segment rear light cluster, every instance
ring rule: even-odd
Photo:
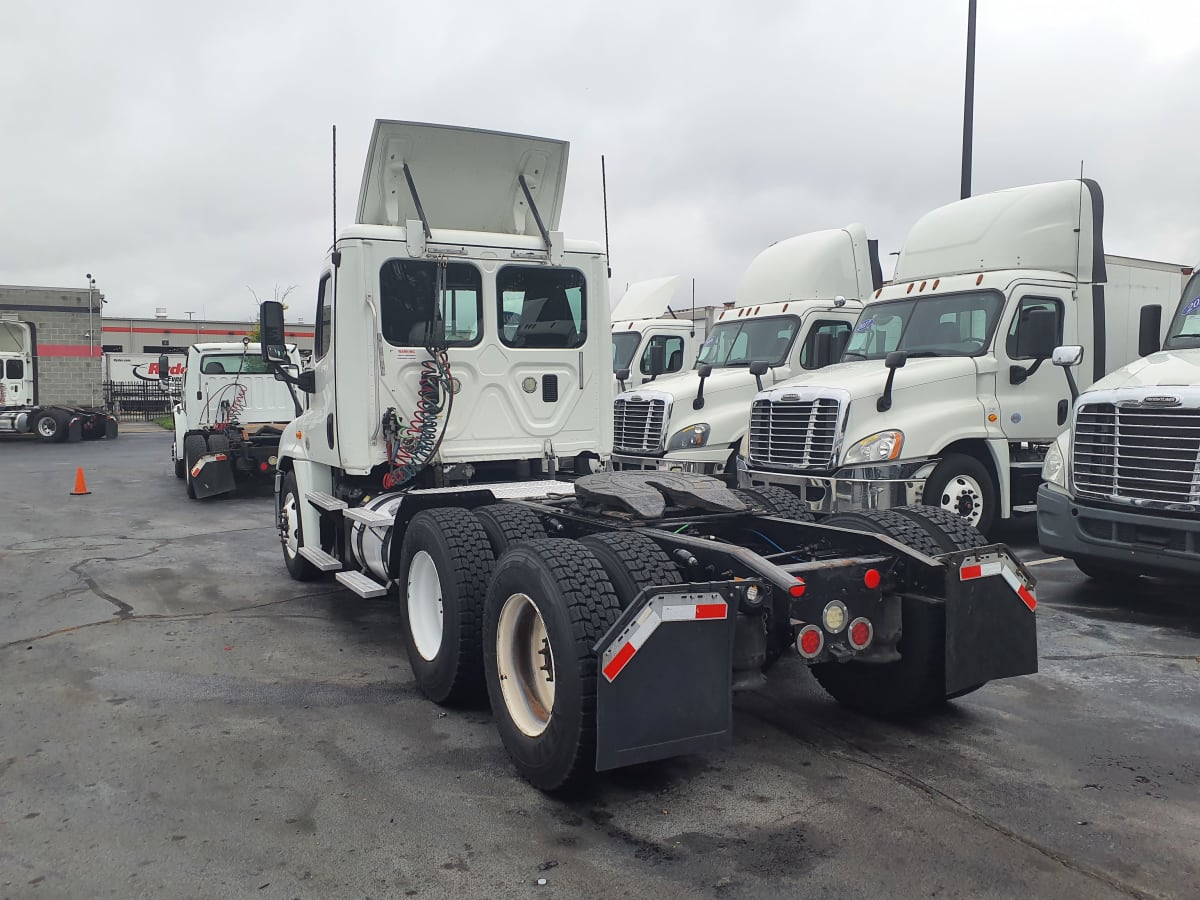
[[[846,627],[845,618],[845,607],[837,600],[826,607],[823,617],[826,626],[825,630],[815,624],[808,624],[799,631],[796,641],[796,648],[801,657],[808,660],[817,659],[825,650],[826,632],[837,633],[845,629],[847,642],[854,651],[862,651],[869,647],[874,637],[874,631],[871,623],[866,617],[860,617],[853,620]],[[832,621],[838,624],[837,628],[831,627]]]

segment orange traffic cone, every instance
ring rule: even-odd
[[[87,488],[82,467],[79,467],[76,474],[74,490],[71,492],[71,496],[78,496],[87,495],[91,493]]]

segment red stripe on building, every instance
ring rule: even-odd
[[[224,336],[248,336],[252,333],[248,330],[168,328],[136,327],[132,328],[117,326],[103,326],[101,331],[115,333],[166,334],[178,334]],[[313,338],[315,333],[311,332],[285,331],[285,337]]]
[[[102,348],[98,345],[90,348],[86,345],[60,344],[53,344],[37,343],[36,355],[42,357],[81,357],[86,358],[90,355],[98,358],[102,356]]]

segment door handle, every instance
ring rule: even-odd
[[[334,446],[334,416],[331,412],[326,419],[326,431],[328,447],[333,450]]]

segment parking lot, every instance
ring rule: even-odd
[[[1041,673],[990,686],[921,721],[904,724],[873,722],[837,707],[793,658],[779,665],[764,689],[735,698],[737,739],[727,751],[648,765],[602,777],[588,793],[564,799],[544,796],[514,776],[485,708],[445,712],[416,693],[402,648],[395,601],[361,601],[334,583],[293,583],[283,568],[269,490],[206,502],[189,501],[171,471],[168,435],[134,434],[88,446],[4,440],[5,492],[0,524],[0,896],[394,897],[399,896],[1193,896],[1200,881],[1200,600],[1194,587],[1149,581],[1132,589],[1086,581],[1067,561],[1044,561],[1031,517],[1006,529],[1001,537],[1037,566]],[[77,466],[83,466],[91,495],[69,497]]]

